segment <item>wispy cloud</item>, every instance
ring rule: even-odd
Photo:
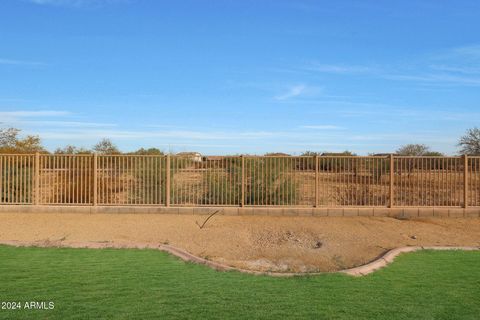
[[[416,75],[400,74],[396,74],[382,75],[386,79],[402,81],[408,81],[421,82],[431,84],[441,84],[463,86],[480,86],[480,77],[472,77],[462,76],[444,73],[439,74],[422,74]]]
[[[52,128],[53,127],[81,128],[84,127],[88,128],[103,127],[116,127],[118,124],[110,123],[87,122],[75,121],[52,121],[34,120],[30,120],[15,119],[8,121],[9,126],[10,125],[44,126]]]
[[[344,127],[333,125],[304,125],[299,127],[305,129],[322,130],[341,130],[345,129]]]
[[[274,96],[274,99],[278,101],[284,101],[289,100],[293,98],[304,96],[313,96],[318,94],[322,92],[323,88],[322,87],[314,86],[308,86],[304,84],[299,84],[288,87],[283,93],[282,93],[278,95]]]
[[[451,54],[475,59],[480,59],[480,44],[473,44],[471,45],[458,47],[454,48],[451,51],[450,50]]]
[[[347,65],[325,64],[315,63],[308,64],[304,69],[311,71],[324,73],[343,74],[356,74],[371,73],[375,71],[375,69],[371,67],[367,66],[353,65]]]
[[[46,65],[46,64],[42,62],[32,61],[21,60],[9,59],[0,58],[0,65],[9,65],[28,66],[42,66]]]
[[[200,131],[186,130],[173,130],[145,131],[123,130],[72,130],[67,132],[50,130],[39,134],[43,137],[48,139],[69,140],[74,140],[97,139],[107,137],[114,139],[142,139],[163,138],[167,138],[178,143],[178,140],[203,140],[207,141],[230,140],[243,140],[260,139],[268,137],[273,137],[279,134],[275,132],[257,131],[235,132]]]
[[[456,73],[472,75],[470,74],[480,74],[480,67],[461,66],[451,65],[431,65],[430,68],[434,70],[446,72]]]
[[[109,123],[93,122],[73,121],[69,119],[72,115],[69,111],[47,110],[41,110],[39,111],[0,111],[0,125],[3,126],[26,127],[38,127],[59,128],[63,128],[62,131],[66,128],[94,128],[115,127],[117,124]],[[62,120],[55,120],[59,118]],[[66,119],[62,118],[69,117]]]
[[[312,74],[321,73],[348,76],[354,76],[359,75],[368,77],[393,81],[400,81],[414,83],[420,83],[424,85],[435,86],[480,86],[480,48],[480,44],[472,44],[472,45],[449,48],[435,54],[431,54],[427,58],[423,57],[419,57],[407,63],[397,63],[393,62],[387,65],[344,64],[340,63],[334,64],[315,61],[306,64],[297,68],[298,72],[304,72]]]
[[[285,100],[302,95],[305,91],[306,87],[305,85],[296,85],[291,87],[290,86],[286,92],[281,94],[274,97],[277,100]]]
[[[23,118],[30,117],[28,118],[35,117],[48,117],[65,116],[70,114],[71,113],[67,111],[49,110],[42,110],[38,111],[0,111],[0,117],[5,118]]]
[[[29,0],[29,2],[39,5],[61,6],[74,7],[80,8],[81,7],[105,5],[121,3],[129,2],[131,0]]]

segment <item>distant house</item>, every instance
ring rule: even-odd
[[[202,156],[200,153],[196,152],[180,152],[175,155],[184,158],[188,158],[188,159],[193,161],[196,162],[202,162]]]

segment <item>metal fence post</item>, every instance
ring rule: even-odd
[[[40,185],[39,181],[40,163],[40,156],[39,152],[37,152],[35,153],[34,172],[35,172],[34,177],[34,185],[35,183],[34,190],[34,204],[37,205],[39,204],[40,196],[40,191],[39,189]]]
[[[390,184],[389,188],[390,200],[389,207],[392,208],[393,208],[394,204],[394,155],[392,154],[390,154]]]
[[[93,156],[93,206],[97,206],[98,200],[98,192],[97,178],[98,174],[97,170],[98,162],[98,157],[96,153],[94,153]]]
[[[245,159],[243,155],[239,156],[241,157],[241,199],[240,206],[243,207],[244,207],[245,201]]]
[[[319,180],[318,173],[319,175],[319,170],[318,155],[316,155],[314,156],[315,166],[315,203],[314,207],[318,207],[318,194],[319,190],[318,189]]]
[[[167,154],[166,161],[166,187],[165,185],[166,193],[166,199],[165,206],[168,207],[170,206],[170,192],[171,188],[170,169],[170,154]]]
[[[464,200],[463,207],[466,208],[468,207],[468,195],[469,197],[468,188],[468,173],[469,175],[468,168],[468,156],[466,155],[464,155]]]
[[[2,187],[3,189],[3,162],[4,156],[3,158],[1,154],[0,157],[0,204],[2,204],[4,200],[3,198],[4,196],[3,191]]]

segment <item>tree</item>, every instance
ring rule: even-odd
[[[309,157],[318,156],[340,156],[338,157],[345,156],[356,156],[356,154],[350,151],[346,150],[347,151],[339,152],[320,152],[310,151],[306,151],[301,154],[301,156],[311,156]]]
[[[338,157],[345,156],[357,156],[357,154],[353,152],[346,150],[347,151],[339,152],[324,152],[320,155],[323,156],[340,156]]]
[[[128,154],[141,155],[164,155],[164,154],[160,149],[156,148],[150,148],[146,149],[142,147],[142,148]]]
[[[433,151],[427,146],[423,144],[408,144],[403,146],[402,146],[396,151],[397,155],[403,156],[422,157],[429,157],[427,156],[440,157],[445,155],[439,152]],[[409,176],[417,169],[422,170],[429,170],[442,168],[443,164],[442,159],[433,159],[433,163],[432,161],[427,162],[420,159],[406,159],[401,168],[400,171],[406,171]]]
[[[56,154],[90,154],[93,152],[90,150],[85,148],[79,147],[81,148],[72,145],[68,145],[62,148],[58,148],[53,152]]]
[[[320,152],[308,151],[306,151],[302,153],[301,152],[301,156],[310,156],[310,157],[322,155],[321,154]]]
[[[16,150],[20,152],[29,153],[44,151],[44,149],[41,144],[41,140],[39,136],[28,135],[25,138],[17,140],[16,146]]]
[[[460,138],[458,145],[460,148],[460,152],[461,154],[470,155],[480,155],[480,129],[477,127],[475,127],[471,129],[468,129],[465,135]]]
[[[423,156],[430,156],[437,157],[441,157],[445,156],[445,154],[437,151],[428,151],[424,153]]]
[[[443,156],[443,154],[439,152],[433,151],[427,146],[423,144],[408,144],[400,147],[396,152],[396,154],[403,156]]]
[[[0,147],[3,148],[15,148],[18,137],[20,130],[15,128],[9,128],[5,129],[0,129]]]
[[[41,144],[41,140],[39,136],[33,135],[28,135],[23,138],[19,137],[21,130],[16,128],[9,128],[5,129],[0,129],[0,153],[26,153],[41,152],[45,151]]]
[[[291,156],[290,154],[278,152],[268,152],[270,153],[265,153],[264,156],[279,157]]]
[[[93,151],[99,154],[108,155],[116,154],[120,154],[120,152],[117,146],[109,139],[104,138],[93,147]]]

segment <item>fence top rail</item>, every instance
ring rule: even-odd
[[[107,155],[101,154],[97,154],[97,157],[101,158],[108,157],[152,157],[165,158],[168,156],[166,155],[147,155],[129,154],[105,154]],[[91,154],[92,157],[95,154]]]
[[[249,158],[255,159],[253,158],[309,158],[311,159],[315,157],[313,156],[295,156],[281,155],[275,156],[277,155],[269,155],[265,156],[259,155],[240,155],[246,159]],[[239,155],[238,157],[240,157]]]
[[[462,156],[394,156],[395,159],[461,159],[464,157]],[[468,157],[471,158],[471,156]]]
[[[197,156],[191,155],[171,155],[171,158],[195,158],[199,157],[203,159],[212,160],[223,159],[228,158],[239,159],[243,156],[241,155],[201,155]]]
[[[339,159],[337,158],[355,159],[388,159],[391,157],[389,156],[333,156],[327,155],[329,156],[318,156],[319,159],[324,158],[329,159],[327,158]]]
[[[245,155],[242,157],[247,158],[290,158],[294,159],[299,158],[314,159],[315,157],[322,158],[373,158],[386,159],[390,157],[388,156],[320,156],[322,155],[314,156],[290,156],[282,155],[278,156],[272,155],[273,156],[267,155],[269,156],[255,155]]]
[[[40,157],[91,157],[94,155],[92,154],[39,154]]]
[[[200,155],[201,159],[206,159],[241,158],[293,158],[291,159],[300,158],[304,158],[311,159],[316,157],[321,158],[354,158],[377,159],[386,159],[390,158],[390,155],[374,156],[361,156],[339,155],[320,155],[316,156],[274,155],[251,155],[242,154],[238,155]],[[399,159],[431,158],[432,159],[460,159],[465,156],[413,156],[393,155],[394,158]],[[96,154],[99,157],[156,157],[163,158],[168,156],[167,154],[163,155],[149,155],[127,154]],[[95,153],[87,154],[57,154],[39,153],[39,156],[44,157],[93,157]],[[0,153],[0,157],[23,156],[35,156],[37,153]],[[183,155],[170,155],[171,158],[192,158],[195,156]],[[468,158],[475,159],[480,159],[480,155],[468,155]]]

